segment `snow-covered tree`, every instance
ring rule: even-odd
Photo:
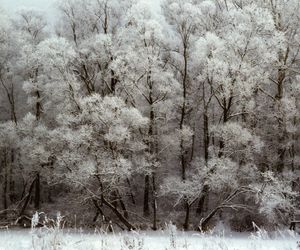
[[[54,131],[54,138],[59,138],[58,143],[54,141],[58,147],[55,154],[58,168],[63,170],[57,172],[59,173],[65,172],[67,181],[74,184],[84,189],[89,197],[97,203],[102,202],[117,215],[122,222],[130,229],[134,227],[127,221],[128,215],[122,195],[125,191],[126,183],[132,174],[141,171],[142,167],[146,167],[146,162],[142,153],[146,147],[138,131],[148,125],[148,119],[143,117],[138,110],[132,107],[128,107],[122,99],[118,97],[102,97],[98,94],[93,95],[79,99],[80,113],[75,115],[70,114],[67,119],[61,121],[64,125]],[[120,202],[124,215],[119,212],[117,208],[118,201]]]
[[[179,87],[170,68],[165,62],[165,57],[164,43],[166,39],[164,33],[165,31],[163,26],[159,21],[161,17],[153,11],[150,3],[143,1],[137,1],[128,12],[125,20],[127,24],[125,28],[119,34],[120,43],[112,67],[118,78],[119,82],[118,92],[122,93],[131,105],[138,108],[149,120],[148,128],[142,132],[144,139],[148,146],[145,152],[148,163],[148,168],[144,169],[145,177],[144,200],[144,206],[143,211],[145,216],[149,216],[150,212],[150,195],[152,196],[153,220],[153,228],[157,229],[157,210],[157,176],[159,179],[159,167],[164,164],[167,164],[160,151],[165,147],[163,139],[170,135],[170,129],[173,125],[171,123],[173,119],[174,112],[172,110],[175,106],[173,99],[178,93]]]
[[[23,8],[11,16],[0,10],[0,192],[4,218],[20,222],[31,209],[44,210],[56,208],[87,217],[96,212],[92,223],[98,223],[101,214],[102,223],[115,224],[122,228],[151,227],[156,230],[168,220],[183,224],[184,230],[192,226],[204,231],[219,220],[249,229],[253,222],[266,226],[280,226],[295,218],[299,212],[300,136],[299,124],[300,114],[299,28],[300,4],[298,0],[225,0],[165,0],[155,7],[149,0],[67,0],[57,2],[58,11],[54,31],[47,25],[44,13],[38,10]]]

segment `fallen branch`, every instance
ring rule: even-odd
[[[214,208],[206,217],[202,218],[201,219],[199,225],[197,229],[202,232],[206,230],[209,222],[218,211],[222,209],[227,208],[231,209],[236,210],[240,209],[249,210],[249,207],[245,205],[239,204],[232,204],[231,201],[235,198],[241,194],[249,192],[252,192],[252,189],[248,187],[243,187],[245,186],[238,188],[228,195],[221,204]]]

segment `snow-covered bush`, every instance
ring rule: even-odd
[[[49,219],[45,214],[42,222],[40,221],[40,217],[43,213],[36,212],[32,218],[31,224],[32,246],[33,250],[58,250],[63,249],[63,247],[66,243],[64,238],[65,236],[63,232],[64,224],[64,218],[58,213],[56,219]],[[40,223],[42,223],[42,227],[40,227]]]

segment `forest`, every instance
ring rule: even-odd
[[[157,230],[172,222],[180,229],[206,231],[221,223],[235,231],[252,231],[254,225],[268,229],[288,228],[291,221],[300,220],[300,0],[162,0],[157,8],[148,0],[62,0],[55,4],[58,12],[52,25],[41,10],[24,8],[12,15],[0,10],[0,226],[25,225],[36,211],[52,216],[58,211],[66,218],[66,227],[76,226],[129,230]]]

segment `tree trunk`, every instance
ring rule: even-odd
[[[40,191],[41,193],[40,186],[40,175],[38,172],[36,175],[35,184],[35,188],[34,203],[34,208],[37,210],[41,209],[40,208]]]
[[[148,100],[150,107],[149,120],[150,120],[149,124],[148,135],[148,151],[151,156],[152,156],[154,152],[153,140],[153,136],[154,116],[155,118],[153,107],[152,87],[151,76],[151,71],[147,77],[147,82],[149,86],[150,91],[149,96],[149,100]],[[150,177],[148,173],[145,177],[145,181],[144,198],[144,208],[143,210],[144,216],[148,217],[150,214],[149,202],[150,184]]]
[[[155,230],[157,230],[157,197],[156,186],[155,175],[153,172],[152,177],[152,182],[153,192],[152,190],[153,196],[153,202],[152,200],[153,204],[153,225],[152,229]]]
[[[184,64],[183,79],[182,83],[183,93],[183,101],[181,109],[180,128],[182,130],[184,125],[186,113],[186,108],[187,88],[187,77],[188,71],[187,73],[188,67],[188,57],[187,46],[184,42],[184,55],[183,53],[184,60]],[[181,155],[180,154],[181,166],[181,170],[182,180],[186,180],[186,170],[185,149],[183,144],[183,140],[181,139],[180,145],[180,149]]]
[[[111,88],[112,94],[115,94],[117,81],[115,77],[115,73],[112,69],[111,71]]]
[[[97,210],[97,212],[93,220],[94,224],[96,222],[99,215],[100,215],[102,216],[102,220],[110,226],[108,228],[110,232],[113,232],[113,230],[112,226],[110,222],[111,222],[111,219],[105,216],[105,215],[101,207],[100,205],[99,207],[98,201],[96,199],[92,199],[94,205]],[[124,229],[124,228],[117,224],[123,231]]]
[[[117,192],[119,200],[123,213],[124,216],[127,220],[129,217],[124,201],[122,200],[124,199],[122,199],[120,194],[118,190]]]
[[[284,117],[281,117],[281,109],[282,101],[284,93],[284,84],[286,77],[286,66],[290,51],[289,46],[285,52],[285,54],[283,51],[279,52],[279,61],[282,63],[283,67],[278,69],[277,78],[277,92],[275,98],[279,106],[277,112],[279,113],[278,122],[278,150],[277,148],[278,155],[278,160],[276,168],[277,172],[281,173],[283,170],[285,166],[284,167],[285,153],[285,149],[283,145],[286,138],[286,132],[283,124],[284,120]]]
[[[39,120],[41,115],[42,105],[41,107],[40,97],[41,99],[40,92],[38,91],[36,91],[37,102],[36,103],[36,119]]]
[[[130,191],[130,197],[133,205],[134,204],[135,205],[136,204],[134,196],[132,190],[131,184],[129,179],[128,178],[126,179],[130,190],[129,193]]]
[[[15,158],[15,150],[10,150],[11,158],[10,156],[9,173],[9,179],[8,177],[9,185],[9,196],[10,202],[14,202],[16,197],[15,196],[15,190],[13,174],[13,169]]]
[[[137,229],[122,215],[122,213],[120,213],[118,209],[117,209],[108,201],[104,198],[103,199],[103,203],[112,210],[115,214],[120,220],[127,228],[129,230],[133,230]]]
[[[209,135],[208,120],[207,107],[205,107],[203,117],[203,123],[204,141],[204,150],[205,164],[209,163],[208,162],[209,154],[209,146],[210,140]],[[208,185],[204,185],[200,198],[198,204],[196,212],[197,215],[201,215],[201,214],[203,211],[206,198],[207,197],[209,193],[208,194],[209,189]]]
[[[34,185],[36,181],[36,179],[34,179],[31,184],[29,188],[29,190],[26,196],[25,201],[21,210],[20,209],[19,217],[21,217],[24,213],[29,203],[33,189],[34,189]]]
[[[3,162],[4,160],[3,181],[3,208],[5,211],[8,207],[8,198],[7,200],[8,196],[8,171],[7,156],[7,152],[8,151],[4,150],[4,158]]]
[[[203,129],[204,135],[204,154],[205,162],[207,165],[209,154],[209,146],[210,140],[209,136],[208,119],[207,109],[205,109],[205,111],[203,115],[204,121],[203,120],[204,124],[202,125],[204,125]]]
[[[201,231],[206,231],[207,229],[208,224],[213,217],[219,210],[222,207],[217,206],[219,207],[217,207],[210,212],[205,218],[201,220],[200,224],[198,229]]]
[[[197,215],[201,215],[203,213],[204,209],[204,205],[206,200],[209,193],[209,187],[208,185],[204,185],[200,198],[198,204],[196,212]]]
[[[150,183],[150,179],[149,175],[146,175],[145,178],[144,196],[144,201],[143,214],[146,218],[147,217],[150,215],[149,200],[149,195]]]
[[[189,228],[190,212],[190,205],[186,200],[185,202],[186,214],[185,216],[184,229],[185,230],[187,231]]]
[[[228,102],[224,97],[223,104],[223,124],[226,124],[229,120],[230,115],[230,111],[232,103],[233,97],[230,97],[228,100]],[[224,155],[224,151],[225,143],[222,138],[219,143],[219,148],[220,148],[219,152],[218,157],[222,157]]]

